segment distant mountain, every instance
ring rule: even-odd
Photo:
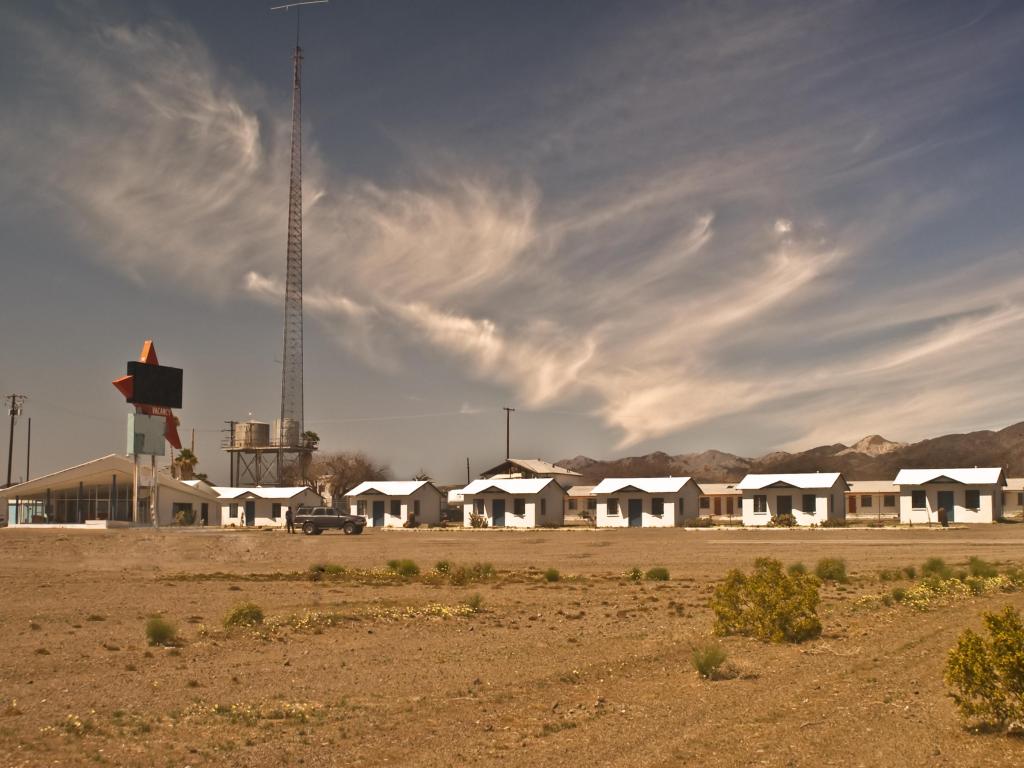
[[[963,434],[952,434],[908,444],[891,441],[879,435],[870,435],[849,446],[839,443],[793,453],[777,451],[755,458],[747,458],[715,450],[673,456],[661,451],[641,456],[606,461],[580,456],[556,463],[582,473],[581,484],[592,484],[605,477],[629,477],[689,475],[706,482],[736,482],[749,472],[762,473],[823,471],[841,471],[849,480],[892,479],[900,468],[999,466],[1006,468],[1008,476],[1024,476],[1024,421],[998,431],[985,430]]]

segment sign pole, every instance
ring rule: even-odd
[[[130,519],[133,525],[136,523],[138,516],[139,489],[139,475],[138,454],[133,452],[133,479],[132,502],[133,507],[131,513]]]
[[[159,527],[158,508],[158,498],[157,500],[158,487],[156,473],[156,456],[151,454],[151,487],[150,494],[152,513],[152,521],[154,527]]]

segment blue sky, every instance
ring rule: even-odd
[[[328,449],[364,449],[406,475],[422,467],[443,481],[461,478],[467,455],[478,470],[502,458],[505,404],[514,405],[513,453],[550,459],[718,448],[746,455],[855,439],[875,431],[897,441],[1016,422],[1024,415],[1024,219],[1019,188],[1024,169],[1024,7],[1013,2],[392,3],[335,1],[304,14],[306,420]],[[154,337],[162,362],[185,368],[184,434],[195,428],[202,471],[225,476],[218,429],[225,419],[273,418],[279,409],[292,17],[251,2],[94,2],[14,3],[0,37],[0,189],[4,274],[0,287],[0,390],[26,392],[33,421],[33,474],[122,448],[125,407],[110,384],[145,338]]]

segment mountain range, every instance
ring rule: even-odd
[[[1002,466],[1009,476],[1024,476],[1024,421],[997,431],[986,430],[960,434],[950,434],[913,443],[894,442],[877,435],[870,435],[850,445],[839,443],[813,448],[800,452],[775,451],[756,458],[748,458],[717,450],[675,455],[659,451],[645,455],[611,460],[599,460],[584,456],[558,461],[559,465],[575,470],[584,476],[583,484],[595,483],[605,477],[689,476],[705,482],[736,482],[748,473],[765,473],[839,471],[849,480],[893,479],[900,468],[928,468],[990,466]]]

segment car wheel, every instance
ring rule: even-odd
[[[302,528],[304,535],[313,535],[318,532],[315,526],[312,522],[306,521],[303,525]]]
[[[355,529],[354,533],[357,535],[361,535],[363,532],[365,528],[364,526],[360,526]]]
[[[355,525],[350,522],[344,524],[343,531],[345,535],[352,535],[355,531]]]

